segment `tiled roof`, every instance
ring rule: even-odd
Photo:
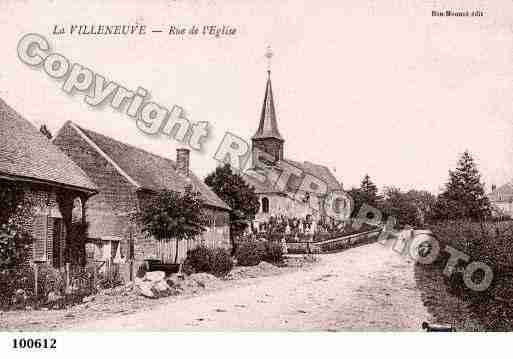
[[[275,109],[270,76],[267,81],[265,94],[260,119],[259,126],[256,133],[252,138],[254,139],[271,138],[283,139],[279,131],[277,126],[276,113]]]
[[[299,162],[288,159],[284,160],[288,162],[297,167],[302,169],[304,172],[322,180],[328,186],[328,190],[332,190],[341,189],[341,185],[329,169],[325,166],[306,161],[302,162]]]
[[[127,175],[141,188],[156,191],[164,189],[172,190],[180,192],[183,191],[187,183],[186,178],[178,173],[176,169],[176,163],[168,158],[162,157],[139,148],[118,141],[90,130],[88,130],[73,124],[76,127],[85,135],[102,151]],[[199,191],[208,205],[228,210],[231,208],[223,201],[202,181],[191,172],[189,177],[195,190]]]
[[[285,159],[286,162],[300,169],[305,174],[311,175],[323,181],[327,186],[329,191],[340,189],[342,189],[341,185],[327,167],[309,162],[299,162],[288,159]],[[246,182],[254,187],[257,193],[293,192],[296,192],[300,186],[303,179],[304,175],[300,177],[296,176],[291,176],[287,184],[285,191],[280,191],[276,188],[274,188],[273,184],[267,180],[262,183],[257,179],[247,174],[243,174]],[[264,173],[261,169],[256,172]]]
[[[506,184],[497,188],[493,191],[487,195],[491,202],[508,202],[512,200],[513,200],[513,184],[509,183]]]
[[[0,174],[27,178],[55,184],[70,186],[89,191],[97,191],[96,187],[84,172],[75,163],[53,144],[33,125],[0,99]]]

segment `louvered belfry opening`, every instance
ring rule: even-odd
[[[188,177],[190,172],[190,150],[185,148],[180,148],[175,151],[177,152],[176,161],[177,172],[178,172],[183,175],[183,176]]]

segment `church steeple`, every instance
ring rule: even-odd
[[[259,124],[257,131],[253,137],[253,139],[274,138],[278,139],[283,140],[283,139],[278,129],[275,109],[272,88],[270,74],[270,70],[268,70],[268,76],[265,93]]]
[[[252,138],[253,147],[272,155],[276,161],[283,159],[283,150],[284,140],[278,129],[275,109],[271,81],[270,60],[273,54],[268,46],[266,56],[268,60],[267,79],[265,94],[258,128],[255,134]]]

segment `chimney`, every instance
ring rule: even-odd
[[[190,154],[190,150],[185,148],[178,148],[177,151],[176,164],[177,162],[177,172],[187,177],[189,176]]]

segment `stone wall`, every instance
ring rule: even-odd
[[[283,215],[290,218],[295,217],[304,218],[310,213],[315,218],[318,216],[316,211],[306,203],[302,202],[280,194],[259,194],[259,200],[261,204],[259,211],[255,217],[256,222],[266,222],[272,215],[274,217]],[[269,201],[269,213],[263,213],[262,199],[266,197]]]
[[[259,194],[260,209],[255,217],[257,222],[265,222],[272,216],[274,217],[282,215],[289,218],[295,217],[300,218],[304,218],[308,215],[310,215],[315,219],[319,219],[321,212],[319,208],[322,202],[318,197],[310,196],[309,198],[309,202],[306,203],[301,200],[307,195],[303,192],[301,192],[295,196],[300,199],[294,199],[294,194],[288,194],[288,195],[272,193],[266,194]],[[343,203],[339,204],[339,208],[336,210],[340,211],[339,219],[348,219],[350,216],[350,205],[348,201],[344,201]],[[262,202],[263,198],[267,198],[269,201],[269,212],[264,214]],[[330,198],[326,203],[331,204]]]
[[[65,243],[65,231],[62,221],[62,217],[57,204],[55,188],[49,186],[33,185],[27,184],[24,188],[26,199],[33,205],[30,209],[30,215],[21,225],[24,231],[33,238],[25,261],[28,265],[32,265],[34,261],[46,263],[53,266],[55,262],[59,266],[63,263]],[[55,235],[59,236],[54,240]]]

